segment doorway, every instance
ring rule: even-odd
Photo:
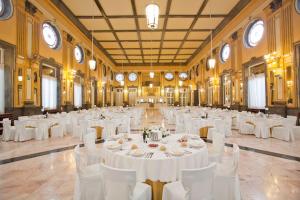
[[[114,102],[115,106],[123,106],[123,88],[114,88]]]
[[[167,105],[172,106],[170,105],[174,105],[174,101],[175,95],[174,88],[170,87],[166,87],[165,90],[166,102],[167,100]]]
[[[138,92],[137,88],[128,88],[128,100],[129,106],[134,106],[136,105],[137,97],[138,96],[137,93]]]
[[[180,106],[188,106],[189,100],[189,95],[190,97],[189,93],[189,89],[187,88],[179,88],[179,102]]]

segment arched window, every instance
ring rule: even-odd
[[[263,36],[264,32],[264,24],[263,20],[255,20],[254,22],[250,23],[245,32],[244,38],[245,46],[249,48],[257,46],[258,44],[261,40]]]
[[[300,0],[295,0],[295,8],[298,14],[300,14]]]
[[[220,56],[221,62],[225,63],[228,59],[229,59],[231,50],[229,44],[227,43],[223,45],[220,52]]]
[[[77,45],[76,45],[74,49],[74,54],[75,60],[79,63],[83,63],[84,59],[84,52],[81,46]]]
[[[124,82],[124,75],[121,73],[117,73],[115,77],[116,81],[118,81],[120,84],[123,80]]]
[[[180,72],[179,74],[179,78],[182,80],[186,80],[188,78],[188,74],[185,72]]]
[[[137,74],[133,72],[131,72],[130,74],[129,72],[128,79],[129,81],[133,82],[137,80]]]
[[[169,81],[173,79],[174,77],[173,73],[169,72],[168,71],[165,75],[165,79]]]
[[[49,48],[54,49],[55,49],[59,48],[61,43],[61,39],[60,34],[58,30],[54,25],[49,22],[44,22],[42,26],[42,32],[44,40],[49,47]]]

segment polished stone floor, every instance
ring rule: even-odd
[[[1,142],[0,145],[0,199],[49,200],[72,199],[75,175],[75,162],[72,147],[76,144],[80,144],[79,140],[70,137],[66,137],[62,139],[51,139],[44,141],[32,141],[20,143],[10,142]],[[242,136],[233,131],[233,136],[226,139],[226,143],[236,143],[243,147],[249,147],[249,149],[241,150],[240,155],[239,175],[240,179],[242,199],[245,200],[300,200],[300,162],[289,158],[281,158],[277,156],[267,155],[263,151],[278,153],[295,157],[300,157],[300,141],[290,143],[274,139],[258,139],[253,136]],[[152,109],[145,112],[142,126],[134,129],[162,124],[174,130],[174,126],[169,126],[164,123],[164,119],[156,109]],[[229,152],[233,149],[226,146],[225,151]],[[102,144],[97,144],[100,149]],[[208,147],[212,146],[208,143]],[[6,163],[1,161],[6,160]]]

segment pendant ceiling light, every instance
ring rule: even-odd
[[[210,35],[211,39],[210,37],[211,41],[210,43],[211,45],[211,50],[210,54],[211,53],[210,57],[208,61],[208,64],[210,69],[214,69],[216,64],[216,60],[217,59],[213,58],[213,48],[212,44],[213,40],[213,29],[211,29],[211,33]],[[210,21],[212,21],[211,18],[211,5],[210,8]]]
[[[153,30],[158,28],[159,10],[159,6],[158,5],[154,3],[151,3],[147,5],[145,11],[146,11],[147,23],[148,29],[149,27],[152,31]]]
[[[150,59],[150,64],[151,70],[149,74],[149,76],[152,80],[154,78],[155,74],[152,70],[153,70],[152,63],[152,38],[151,40],[151,46]]]
[[[94,54],[93,45],[94,41],[93,32],[94,31],[92,27],[92,57],[89,61],[88,63],[89,63],[90,70],[93,70],[93,72],[96,68],[96,60],[94,58]],[[93,17],[93,22],[94,20],[94,15]]]

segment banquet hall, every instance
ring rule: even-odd
[[[0,0],[0,200],[216,200],[300,200],[300,0]]]

